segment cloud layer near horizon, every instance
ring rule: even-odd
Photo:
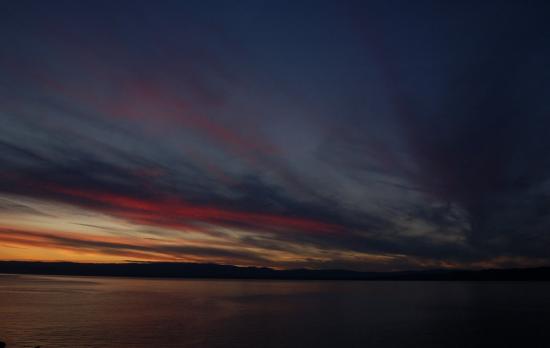
[[[213,262],[280,267],[346,268],[375,270],[446,267],[527,266],[549,264],[550,180],[548,97],[548,33],[543,3],[502,5],[496,15],[490,5],[389,2],[384,5],[366,2],[281,3],[229,5],[133,2],[81,4],[59,1],[48,5],[32,1],[7,6],[1,17],[0,94],[0,259],[103,261],[147,260]]]

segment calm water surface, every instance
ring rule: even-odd
[[[8,348],[35,347],[105,347],[109,348],[174,347],[301,347],[550,347],[550,283],[494,282],[479,283],[459,282],[334,282],[191,280],[155,280],[85,277],[61,277],[0,275],[0,338],[8,343]]]

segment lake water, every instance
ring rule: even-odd
[[[508,282],[371,282],[201,280],[159,280],[116,278],[0,275],[0,339],[8,343],[8,348],[33,347],[40,344],[44,348],[84,347],[131,348],[152,347],[255,347],[423,347],[550,347],[550,283]]]

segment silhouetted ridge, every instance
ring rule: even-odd
[[[152,262],[136,263],[104,264],[60,262],[34,262],[0,261],[0,273],[17,274],[93,276],[109,276],[163,278],[207,278],[230,279],[275,279],[298,280],[442,280],[495,281],[499,280],[544,281],[550,280],[550,267],[519,269],[459,270],[434,270],[391,272],[362,272],[346,270],[310,270],[306,269],[284,270],[256,267],[241,267],[229,265],[209,264]]]

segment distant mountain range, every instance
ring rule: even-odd
[[[550,267],[515,269],[459,270],[431,270],[388,272],[362,272],[346,270],[311,270],[307,269],[277,270],[271,268],[253,267],[242,267],[229,265],[185,263],[146,262],[109,264],[58,262],[36,262],[0,261],[0,273],[16,274],[91,276],[135,277],[158,278],[206,278],[229,279],[269,279],[292,280],[403,280],[442,281],[550,281]]]

